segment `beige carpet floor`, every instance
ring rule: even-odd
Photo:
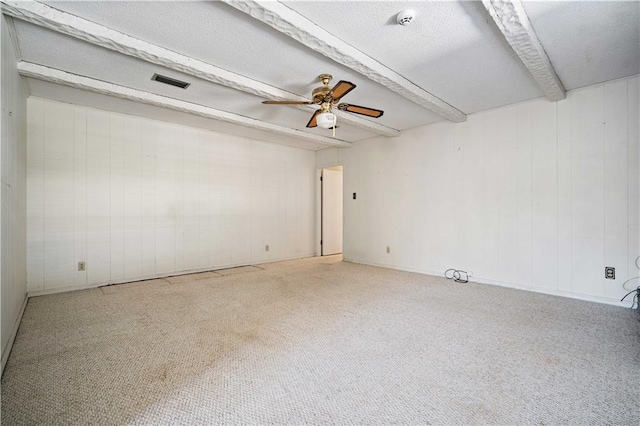
[[[473,283],[459,284],[440,278],[341,262],[339,257],[298,260],[225,271],[120,285],[30,299],[2,380],[2,425],[45,424],[276,424],[619,424],[638,425],[640,421],[640,323],[634,310]]]

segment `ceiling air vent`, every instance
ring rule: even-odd
[[[190,86],[190,83],[178,80],[165,76],[157,74],[154,74],[152,78],[152,80],[153,80],[166,84],[185,89],[189,86]]]

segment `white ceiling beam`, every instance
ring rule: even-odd
[[[461,122],[466,120],[466,115],[441,99],[423,89],[359,50],[343,41],[285,5],[277,1],[267,1],[263,2],[251,1],[221,0],[226,3],[277,30],[340,64],[344,65],[412,101],[454,122]]]
[[[519,57],[550,101],[558,101],[566,98],[565,90],[531,24],[520,0],[482,0],[484,5],[511,47]]]
[[[350,147],[351,143],[346,141],[313,134],[235,114],[205,106],[175,99],[82,76],[24,61],[20,61],[17,65],[18,73],[23,76],[102,94],[187,113],[247,127],[293,137],[302,140],[310,141],[328,146]]]
[[[264,99],[308,101],[309,99],[235,73],[141,40],[35,1],[13,1],[1,0],[2,13],[97,45],[205,80],[251,94]],[[376,134],[390,136],[398,136],[400,131],[351,114],[341,114],[341,121]],[[318,107],[312,106],[299,106],[300,109],[312,112]]]

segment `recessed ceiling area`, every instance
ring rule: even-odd
[[[66,30],[59,24],[46,25],[17,15],[13,20],[22,61],[124,87],[211,108],[262,122],[348,142],[361,141],[380,134],[390,135],[447,118],[399,91],[394,82],[375,75],[350,60],[336,62],[328,52],[337,46],[314,47],[299,41],[309,23],[322,34],[339,39],[341,44],[398,77],[409,90],[424,91],[465,115],[545,96],[544,92],[481,2],[330,2],[284,1],[287,18],[302,26],[287,33],[224,2],[48,2],[36,3],[56,13],[56,19],[80,19],[90,25],[95,24],[200,62],[275,89],[295,100],[310,99],[320,73],[329,73],[334,76],[333,85],[339,80],[354,82],[357,87],[343,101],[382,110],[385,114],[377,119],[336,111],[339,120],[335,135],[331,130],[306,127],[314,108],[262,105],[264,98],[248,91],[210,81],[198,75],[153,60],[154,54],[131,56],[126,49]],[[639,73],[639,66],[638,2],[524,2],[524,8],[533,29],[561,83],[567,90]],[[60,87],[53,91],[50,84],[30,83],[31,95],[59,100],[70,99],[89,101],[93,96],[78,96],[77,89]],[[157,73],[190,83],[186,90],[161,84],[150,79]],[[396,14],[406,8],[413,9],[417,14],[410,26],[397,25]],[[328,145],[304,140],[302,145],[311,150]]]

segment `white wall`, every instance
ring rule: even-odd
[[[633,262],[639,254],[638,76],[569,92],[566,100],[556,103],[541,99],[470,115],[465,123],[441,122],[407,131],[397,138],[374,138],[357,143],[352,148],[317,153],[317,164],[340,162],[344,164],[345,192],[345,229],[344,256],[348,260],[440,275],[450,267],[474,272],[472,280],[614,303],[627,292],[621,287],[626,278],[640,275]],[[616,281],[604,279],[604,266],[616,267]],[[391,253],[386,255],[385,246],[391,246]],[[350,199],[353,192],[357,192],[357,200]]]
[[[326,167],[334,166],[342,164],[341,161],[341,152],[337,147],[328,148],[316,151],[316,167],[320,169]]]
[[[183,271],[203,270],[314,255],[314,219],[315,159],[314,152],[179,125],[30,97],[28,103],[28,290],[37,293],[168,275]],[[77,272],[77,261],[86,261],[86,272]]]
[[[1,128],[2,145],[0,154],[1,166],[1,207],[0,211],[1,225],[0,229],[1,243],[0,247],[1,261],[0,287],[2,360],[2,369],[4,369],[26,301],[26,182],[25,178],[26,166],[26,104],[27,90],[16,69],[17,53],[9,34],[7,17],[1,16],[1,25]]]

